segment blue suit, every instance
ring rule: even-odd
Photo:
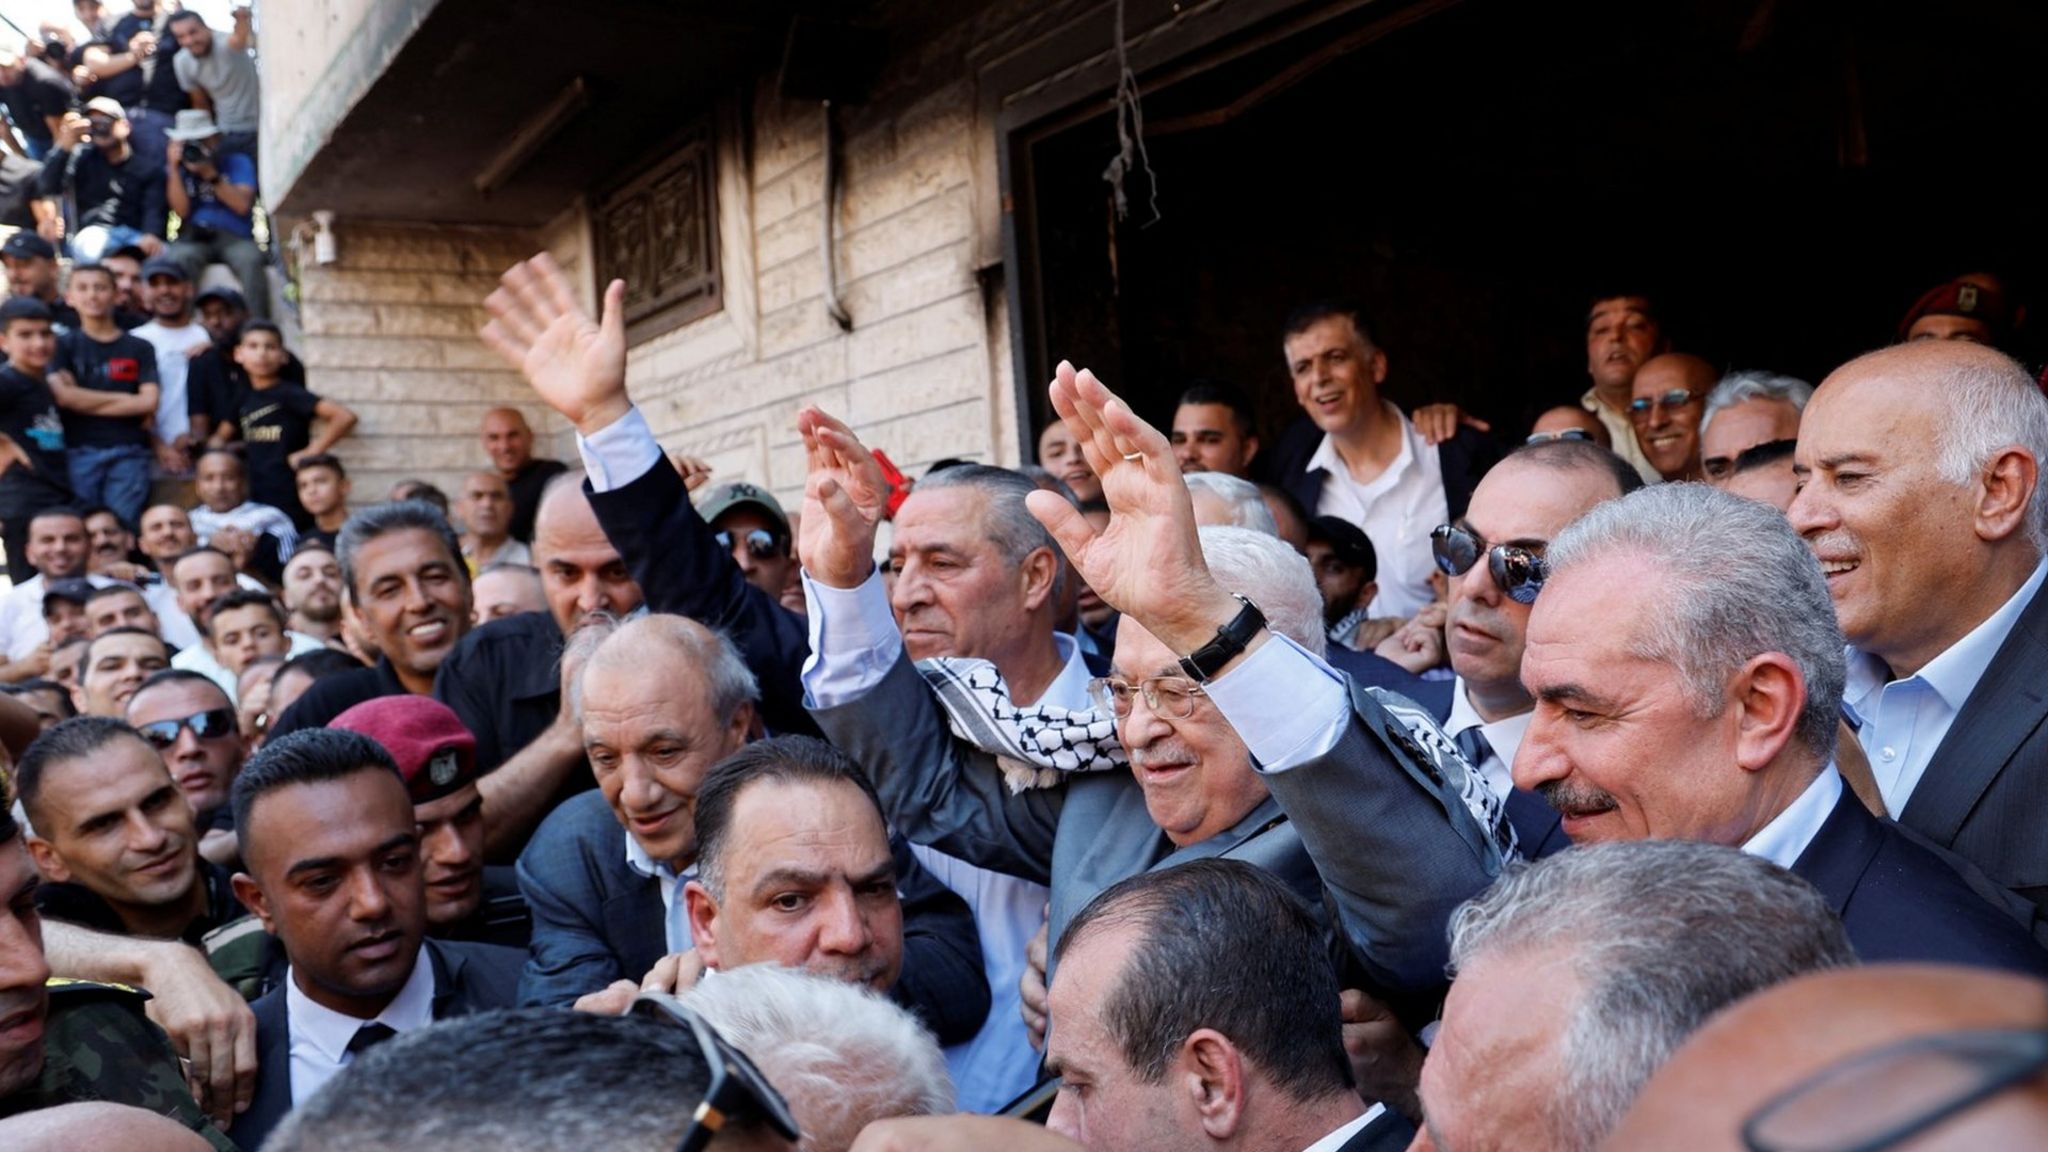
[[[533,913],[533,933],[527,961],[518,985],[521,1005],[566,1005],[619,979],[638,980],[668,952],[659,882],[634,870],[626,860],[626,833],[599,792],[589,790],[560,805],[542,824],[517,862],[519,885]],[[977,931],[967,904],[918,865],[904,841],[892,839],[903,909],[903,966],[891,998],[923,1019],[945,1044],[973,1037],[987,1017],[990,1000]]]

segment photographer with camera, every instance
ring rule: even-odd
[[[71,242],[73,258],[85,263],[97,263],[105,252],[132,244],[153,256],[162,250],[161,223],[165,217],[164,186],[146,159],[130,144],[132,126],[122,105],[104,96],[87,101],[83,113],[66,114],[41,177],[40,195],[50,198],[72,197],[77,227]]]
[[[269,296],[263,253],[254,240],[252,214],[257,190],[254,161],[245,152],[222,149],[222,136],[211,111],[189,109],[179,112],[168,134],[166,188],[169,207],[182,221],[176,241],[170,245],[169,255],[185,268],[192,282],[198,283],[207,264],[217,261],[228,265],[241,283],[254,317],[265,318]]]

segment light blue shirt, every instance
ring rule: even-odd
[[[2042,563],[2004,605],[1908,679],[1893,681],[1882,660],[1850,647],[1844,699],[1888,813],[1895,819],[1902,813],[1956,717],[2048,574],[2048,562]]]
[[[1816,777],[1794,802],[1776,816],[1742,846],[1742,850],[1789,869],[1809,845],[1834,810],[1842,794],[1844,783],[1831,761]]]
[[[666,951],[671,955],[688,951],[695,945],[681,888],[698,874],[695,862],[679,873],[664,862],[657,861],[629,834],[626,838],[626,862],[634,872],[657,881],[664,910],[664,930]]]

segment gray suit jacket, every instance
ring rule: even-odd
[[[2048,837],[2041,828],[2041,814],[2048,809],[2048,671],[2048,587],[2024,607],[2014,627],[1956,717],[1899,818],[1899,823],[1974,863],[1996,881],[2039,906],[2048,908]]]
[[[1384,735],[1398,727],[1374,698],[1355,691],[1355,722],[1330,757],[1268,779],[1275,793],[1225,833],[1176,850],[1147,812],[1142,791],[1129,772],[1073,773],[1061,788],[1011,795],[991,757],[955,739],[921,675],[904,655],[869,694],[854,702],[812,712],[829,739],[867,769],[896,828],[904,836],[981,866],[1051,886],[1051,940],[1056,944],[1072,917],[1107,886],[1146,870],[1216,855],[1247,859],[1271,870],[1314,907],[1320,906],[1324,879],[1332,879],[1330,894],[1365,972],[1387,990],[1420,991],[1442,985],[1447,954],[1445,930],[1450,909],[1485,886],[1499,869],[1499,854],[1451,796],[1421,768],[1408,768]],[[1337,771],[1369,782],[1364,795],[1309,799],[1315,781]],[[1341,868],[1315,871],[1319,842]]]

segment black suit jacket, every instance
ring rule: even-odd
[[[626,862],[626,834],[598,791],[571,798],[546,819],[517,861],[518,880],[533,914],[532,942],[518,989],[521,1004],[564,1006],[619,979],[638,980],[667,953],[663,908],[658,881],[635,872]],[[988,1016],[990,997],[975,921],[966,903],[916,862],[905,841],[892,840],[903,907],[904,954],[902,972],[890,997],[920,1016],[945,1044],[972,1038]]]
[[[1430,681],[1417,676],[1391,661],[1371,652],[1362,652],[1332,641],[1324,657],[1332,667],[1344,673],[1359,686],[1380,688],[1404,696],[1425,708],[1440,724],[1447,720],[1453,703],[1454,680]]]
[[[1990,899],[2002,895],[1968,863],[1900,827],[1872,816],[1846,787],[1832,812],[1791,870],[1816,886],[1841,918],[1859,957],[1867,962],[1935,962],[2011,970],[2039,977],[2048,974],[2048,954],[2033,940],[2028,927]]]
[[[1291,423],[1274,448],[1270,465],[1273,482],[1293,496],[1312,517],[1316,515],[1327,473],[1324,469],[1308,470],[1308,464],[1320,446],[1324,433],[1304,416]],[[1500,458],[1499,449],[1490,438],[1469,427],[1461,426],[1455,436],[1436,447],[1441,467],[1449,521],[1462,517],[1480,477]]]
[[[2042,814],[2048,811],[2048,672],[2048,586],[2027,605],[1952,724],[1899,817],[1898,822],[1977,865],[1994,880],[2038,906],[2048,909],[2048,834],[2043,831]]]
[[[1416,1134],[1415,1127],[1392,1109],[1384,1109],[1382,1113],[1342,1145],[1340,1152],[1401,1152],[1408,1148]]]
[[[432,1006],[432,1019],[443,1020],[498,1008],[511,1007],[515,1002],[521,954],[516,950],[493,945],[429,940],[424,941],[424,954],[433,966],[436,988]],[[256,1089],[249,1109],[237,1117],[226,1134],[241,1148],[256,1150],[292,1108],[289,1028],[286,989],[281,984],[251,1004],[258,1026],[259,1067]]]

